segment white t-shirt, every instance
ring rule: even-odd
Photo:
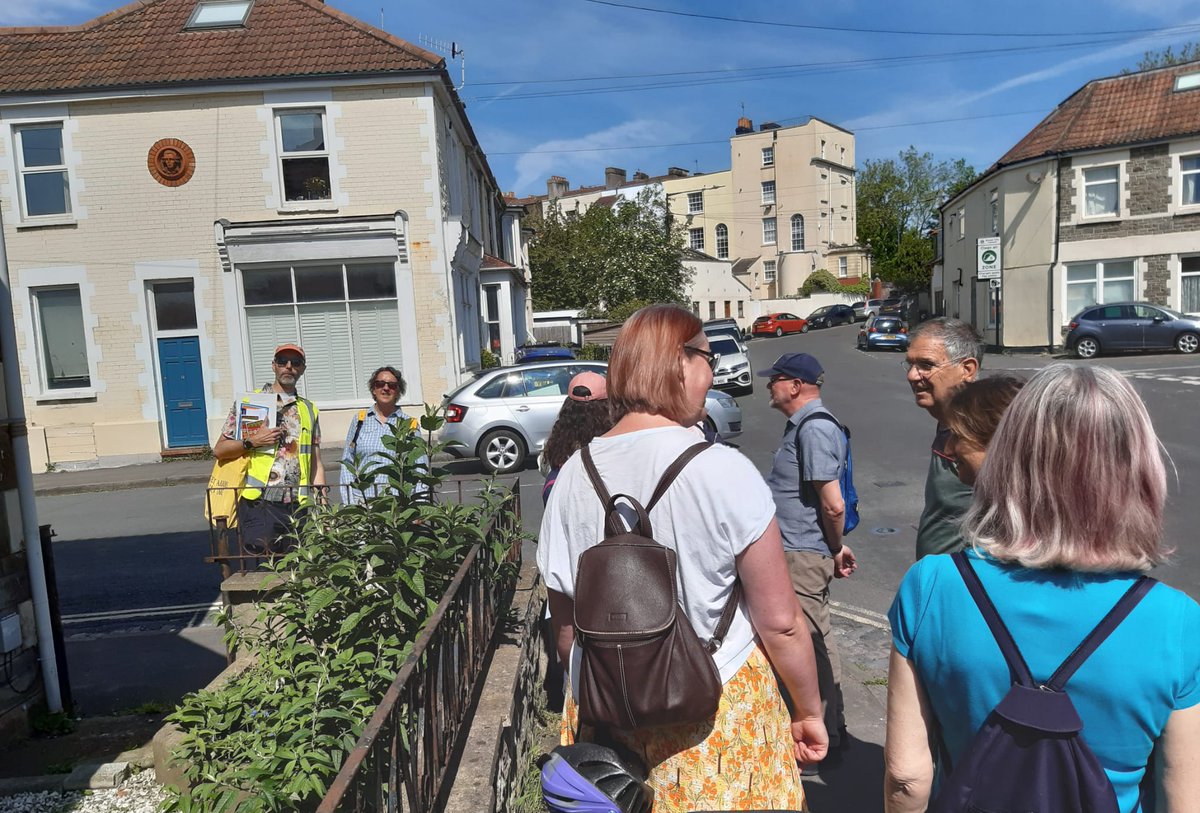
[[[760,474],[746,457],[734,449],[718,444],[698,455],[684,469],[649,515],[654,541],[677,551],[679,602],[702,641],[711,638],[737,578],[735,558],[765,532],[775,514],[775,503]],[[603,506],[583,466],[580,453],[575,453],[562,467],[544,512],[537,552],[537,565],[547,587],[574,599],[578,556],[604,538]],[[646,505],[664,471],[682,452],[700,439],[697,433],[682,427],[661,427],[591,441],[589,446],[594,462],[610,494],[627,493]],[[723,683],[730,680],[753,651],[755,636],[744,603],[739,607],[724,642],[714,656]],[[621,511],[628,526],[634,512]]]

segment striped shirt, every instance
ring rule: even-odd
[[[364,500],[364,493],[355,488],[354,467],[364,473],[377,466],[390,462],[383,441],[392,431],[393,427],[413,420],[397,408],[386,420],[382,420],[374,408],[367,408],[360,431],[357,412],[349,425],[341,460],[342,464],[339,479],[343,500],[361,505]],[[388,479],[386,474],[377,473],[374,478],[374,484],[366,489],[366,496],[374,496],[388,491]],[[428,472],[429,462],[427,456],[421,456],[416,466]],[[411,493],[419,493],[428,490],[424,484],[418,484],[411,489]],[[359,436],[355,442],[356,430]]]

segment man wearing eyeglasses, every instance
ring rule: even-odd
[[[237,439],[237,422],[241,404],[234,403],[213,453],[218,459],[229,460],[244,455],[250,458],[243,487],[237,504],[237,517],[243,545],[248,553],[259,554],[283,552],[288,546],[280,540],[306,515],[315,493],[324,490],[325,472],[319,451],[320,439],[319,410],[308,400],[297,395],[296,386],[306,367],[304,350],[296,344],[286,343],[276,347],[272,363],[275,382],[263,386],[258,393],[276,393],[277,409],[275,427],[252,430]]]
[[[984,347],[973,327],[962,320],[948,317],[938,317],[922,323],[911,333],[905,361],[906,376],[917,406],[926,410],[937,422],[925,490],[925,505],[919,521],[915,557],[956,551],[964,547],[957,521],[971,504],[972,490],[958,479],[955,460],[944,452],[949,431],[943,424],[944,411],[953,397],[967,383],[976,379],[981,363]]]
[[[840,661],[832,633],[828,590],[833,579],[851,576],[857,566],[853,552],[842,541],[845,505],[839,480],[847,462],[846,439],[838,422],[820,417],[810,421],[820,413],[833,417],[820,401],[825,372],[817,359],[806,353],[786,353],[758,376],[768,377],[769,404],[788,418],[767,482],[775,499],[776,513],[793,587],[810,627],[825,721],[830,740],[829,755],[822,764],[833,765],[849,742],[846,730],[840,681]],[[803,770],[806,776],[816,775],[815,765]]]

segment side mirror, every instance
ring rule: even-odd
[[[1165,321],[1165,317],[1160,314],[1153,317],[1153,321],[1156,323],[1161,323]]]

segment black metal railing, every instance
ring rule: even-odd
[[[509,575],[500,579],[494,577],[500,565],[492,556],[490,542],[520,529],[520,485],[513,482],[504,498],[503,508],[485,530],[485,541],[471,549],[392,683],[318,808],[317,813],[367,812],[374,813],[428,813],[439,808],[445,789],[446,772],[455,749],[465,732],[464,723],[494,637],[503,597],[514,588],[521,552],[518,543],[511,547]]]

